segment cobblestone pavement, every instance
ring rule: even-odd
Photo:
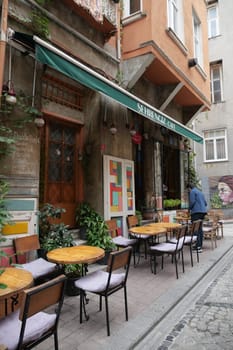
[[[214,280],[195,304],[195,307],[190,309],[180,321],[178,322],[159,347],[155,347],[159,350],[177,350],[175,349],[184,350],[219,350],[217,349],[229,350],[233,350],[233,266],[233,255],[231,259],[221,272],[219,276]]]

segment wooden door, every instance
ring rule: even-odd
[[[46,125],[45,159],[45,173],[44,196],[44,202],[66,209],[66,213],[62,217],[61,221],[73,227],[75,224],[75,212],[78,202],[82,199],[83,195],[81,166],[80,151],[82,147],[81,127],[78,125],[63,124],[55,121],[49,121]]]

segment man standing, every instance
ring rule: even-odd
[[[191,183],[186,186],[189,190],[189,208],[191,212],[191,220],[192,222],[198,220],[203,220],[205,216],[207,213],[207,203],[204,196],[202,192],[198,189]],[[202,250],[203,236],[202,224],[201,222],[200,228],[197,235],[197,240],[195,249],[199,251],[201,254]]]

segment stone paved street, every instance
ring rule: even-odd
[[[231,259],[219,275],[206,290],[200,299],[195,304],[195,308],[192,308],[173,329],[171,333],[167,336],[165,341],[157,348],[160,350],[170,349],[189,350],[195,349],[204,350],[216,350],[221,349],[228,350],[232,350],[233,346],[233,262],[233,256]]]

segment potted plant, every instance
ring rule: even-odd
[[[86,234],[87,244],[92,246],[96,246],[101,248],[105,250],[106,257],[103,261],[104,264],[109,254],[112,250],[117,249],[111,238],[108,231],[108,228],[103,217],[96,212],[88,203],[82,203],[77,210],[77,214],[76,218],[80,226],[85,228]]]
[[[80,289],[75,286],[75,281],[81,277],[82,275],[82,265],[80,264],[66,264],[64,267],[64,272],[67,277],[66,289],[65,292],[67,296],[76,296],[80,294]]]
[[[178,209],[181,203],[181,200],[179,199],[164,199],[164,208],[169,210],[170,209]]]
[[[39,213],[39,233],[40,237],[41,247],[45,256],[47,252],[57,248],[70,247],[74,245],[72,233],[68,230],[68,226],[63,223],[55,223],[51,220],[60,218],[62,213],[66,211],[64,210],[66,209],[55,207],[53,205],[46,203]],[[75,282],[81,275],[81,265],[77,264],[68,264],[64,266],[64,272],[67,277],[66,289],[65,291],[66,295],[71,296],[79,295],[79,289],[75,287]]]

